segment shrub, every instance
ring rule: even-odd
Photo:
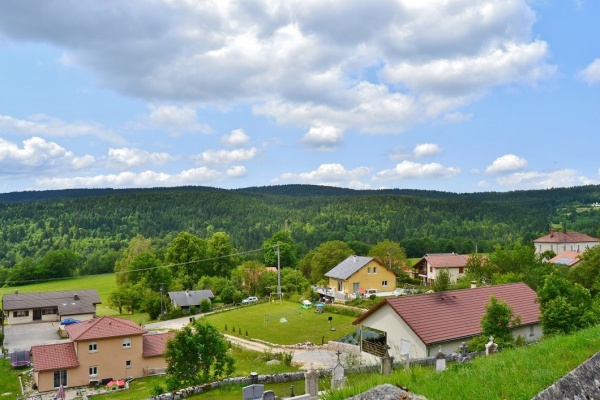
[[[158,396],[165,393],[165,389],[162,385],[158,384],[156,384],[151,388],[150,393],[153,397],[157,397]]]
[[[200,306],[200,312],[202,313],[206,313],[210,311],[211,305],[210,301],[207,299],[202,299],[199,306]]]

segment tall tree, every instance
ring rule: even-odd
[[[278,266],[278,256],[277,252],[279,251],[279,264],[282,268],[287,267],[294,268],[297,264],[297,254],[294,241],[293,240],[290,231],[284,230],[276,233],[269,239],[264,242],[261,248],[264,258],[265,266]]]
[[[45,254],[40,261],[37,274],[39,279],[47,279],[60,278],[72,276],[77,267],[79,258],[75,253],[69,250],[53,250],[55,251],[50,251]]]
[[[168,245],[164,259],[166,264],[172,265],[171,270],[175,276],[183,276],[187,277],[186,282],[192,282],[185,285],[184,289],[192,289],[191,285],[195,284],[204,275],[209,275],[210,271],[210,263],[206,260],[208,257],[208,242],[188,232],[182,232]]]
[[[438,269],[435,279],[432,285],[432,291],[439,292],[449,290],[451,286],[451,279],[449,271],[445,268],[440,268],[442,269]]]
[[[329,241],[321,244],[307,255],[307,262],[310,269],[310,279],[312,283],[316,283],[324,279],[326,273],[338,264],[340,263],[352,254],[352,250],[344,241]]]
[[[122,258],[116,261],[115,264],[114,270],[116,274],[117,284],[121,285],[127,283],[128,271],[130,263],[140,254],[142,253],[151,251],[151,241],[141,235],[138,235],[131,239],[127,247],[123,250],[123,254]]]
[[[521,322],[519,315],[514,315],[513,309],[504,300],[499,300],[494,296],[490,296],[489,302],[486,306],[486,313],[481,320],[482,334],[486,337],[493,336],[495,342],[503,348],[510,347],[514,344],[512,333],[512,328],[519,325]]]
[[[174,338],[167,342],[164,356],[167,363],[167,385],[169,390],[187,387],[207,382],[211,379],[215,379],[229,375],[234,371],[235,365],[234,359],[227,351],[227,343],[220,332],[212,325],[199,319],[191,326],[186,326],[177,332]]]
[[[389,241],[391,240],[387,239],[374,245],[370,250],[368,254],[369,256],[374,258],[382,264],[386,266],[394,272],[397,276],[406,275],[403,269],[406,264],[406,254],[404,249],[400,243]]]
[[[228,277],[230,274],[237,261],[237,257],[234,256],[235,250],[232,244],[231,237],[225,232],[215,232],[208,241],[208,254],[211,260],[210,260],[212,271],[211,275],[216,276],[223,276]]]

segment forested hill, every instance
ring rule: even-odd
[[[206,187],[159,188],[149,189],[79,189],[23,192],[0,194],[0,266],[11,267],[23,256],[40,257],[49,250],[70,249],[83,256],[104,249],[121,250],[137,233],[150,238],[159,246],[163,246],[181,231],[188,231],[204,239],[220,230],[230,235],[234,246],[240,251],[258,249],[264,241],[280,230],[289,229],[301,253],[313,249],[325,241],[342,240],[359,249],[386,239],[403,243],[409,257],[418,257],[428,252],[472,252],[477,244],[479,251],[488,251],[496,244],[530,243],[533,238],[546,233],[551,226],[557,225],[596,236],[600,227],[600,208],[591,205],[600,201],[600,186],[587,186],[559,189],[508,192],[460,193],[400,189],[378,190],[359,190],[307,185],[281,185],[230,190]]]

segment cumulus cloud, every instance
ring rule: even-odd
[[[237,162],[251,160],[258,154],[257,148],[253,147],[249,149],[237,149],[229,151],[227,150],[208,150],[195,157],[196,161],[202,164],[213,165],[226,165]]]
[[[350,170],[346,169],[343,165],[335,163],[336,164],[322,164],[315,170],[309,172],[299,173],[284,173],[274,180],[275,183],[296,183],[321,184],[335,186],[346,186],[356,188],[364,186],[364,184],[360,183],[362,179],[371,172],[371,168],[365,167],[359,167]]]
[[[513,154],[508,154],[494,160],[492,164],[486,168],[485,172],[489,174],[504,173],[512,172],[526,168],[528,164],[526,159],[517,156]]]
[[[138,188],[149,187],[169,187],[189,185],[203,185],[216,182],[222,179],[223,174],[221,172],[203,167],[199,168],[191,169],[183,171],[177,174],[171,174],[153,171],[148,170],[140,173],[124,172],[117,174],[111,174],[86,177],[62,178],[41,178],[36,180],[36,186],[47,189],[82,188],[103,188],[107,187],[116,188],[129,188],[134,187]]]
[[[405,159],[411,157],[411,152],[406,147],[402,146],[396,146],[389,151],[388,155],[388,159],[393,161]]]
[[[396,165],[394,169],[380,171],[376,175],[372,177],[372,181],[388,181],[419,178],[448,178],[460,174],[461,170],[457,167],[446,167],[438,163],[432,163],[424,164],[408,161],[404,161]]]
[[[422,144],[417,144],[413,151],[414,157],[417,158],[430,157],[440,153],[443,150],[436,144],[428,143],[426,143]]]
[[[39,137],[33,137],[23,141],[23,147],[20,147],[16,144],[7,140],[0,138],[0,168],[5,175],[21,175],[35,172],[37,174],[46,174],[54,172],[59,169],[79,169],[88,167],[96,160],[91,156],[77,157],[70,151],[53,142],[49,142]]]
[[[566,187],[584,185],[598,184],[600,180],[581,176],[575,169],[564,169],[548,172],[521,172],[498,178],[496,181],[501,186],[513,189],[547,189],[557,187]]]
[[[151,165],[162,165],[173,159],[173,157],[167,153],[163,153],[149,152],[145,150],[136,148],[110,148],[108,152],[108,165],[113,168],[126,169],[150,164]]]
[[[199,123],[196,111],[190,107],[182,107],[163,105],[162,106],[150,105],[149,121],[156,127],[161,128],[167,131],[176,133],[181,132],[193,132],[212,133],[213,131],[209,126]]]
[[[578,73],[578,76],[587,83],[591,85],[600,83],[600,58],[597,58],[589,65]]]
[[[29,117],[27,120],[18,119],[5,115],[0,115],[0,133],[5,133],[30,135],[34,135],[40,137],[68,137],[91,136],[99,138],[112,143],[120,144],[124,143],[124,139],[119,135],[112,131],[104,128],[100,125],[95,123],[77,121],[73,122],[65,122],[57,118],[42,114],[38,114]]]
[[[237,178],[241,178],[246,176],[247,175],[247,171],[245,167],[243,166],[233,166],[229,168],[228,168],[226,172],[227,177]]]
[[[245,133],[243,129],[235,129],[228,134],[221,136],[221,142],[229,146],[234,148],[238,148],[242,147],[248,143],[251,138]]]
[[[480,98],[492,86],[536,83],[555,71],[547,61],[549,51],[546,42],[531,39],[535,15],[526,0],[491,2],[487,0],[462,0],[459,7],[454,2],[401,0],[379,2],[377,7],[355,0],[333,3],[316,0],[292,0],[284,2],[272,0],[242,1],[224,0],[203,2],[130,0],[115,13],[112,2],[49,1],[39,2],[33,9],[23,2],[0,2],[0,32],[11,40],[46,43],[62,50],[64,63],[82,68],[93,74],[104,87],[151,102],[192,102],[201,106],[214,105],[254,104],[254,112],[272,118],[279,123],[313,126],[318,122],[344,130],[350,127],[367,133],[398,133],[415,124],[451,114],[456,109]],[[148,119],[157,125],[175,131],[204,131],[193,110],[185,107],[156,106]]]
[[[303,136],[302,142],[309,148],[315,150],[331,150],[339,146],[343,141],[343,131],[335,126],[323,125],[318,125],[310,128],[310,130]]]

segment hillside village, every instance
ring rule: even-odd
[[[352,322],[359,334],[355,344],[344,344],[344,349],[380,363],[385,374],[414,362],[439,359],[441,354],[453,355],[455,361],[470,354],[502,350],[539,342],[545,334],[572,333],[600,322],[600,311],[593,306],[591,292],[580,284],[569,280],[588,269],[597,270],[599,239],[577,232],[551,230],[548,234],[535,239],[529,248],[515,250],[529,255],[546,274],[541,284],[533,288],[525,274],[511,282],[501,278],[501,264],[490,274],[495,259],[503,260],[508,254],[464,255],[453,253],[427,253],[410,267],[404,259],[391,260],[391,242],[385,243],[387,257],[349,255],[323,274],[322,282],[294,296],[286,292],[294,286],[281,286],[282,271],[275,267],[243,266],[239,286],[247,295],[258,294],[256,282],[264,275],[270,275],[278,283],[265,299],[270,303],[286,298],[298,302],[298,308],[317,313],[328,312],[323,306],[349,305],[364,309]],[[16,288],[13,293],[5,293],[2,299],[4,330],[7,335],[31,324],[51,324],[54,328],[46,338],[47,343],[30,343],[11,351],[11,340],[4,344],[12,359],[19,359],[22,365],[32,366],[32,387],[35,393],[54,394],[58,389],[77,394],[84,388],[110,385],[118,390],[126,390],[126,383],[135,378],[167,372],[168,361],[163,357],[168,341],[174,339],[177,329],[149,330],[128,319],[99,315],[97,306],[103,303],[95,288],[48,292],[24,292]],[[160,287],[160,312],[156,317],[167,320],[183,316],[183,326],[194,326],[195,318],[185,319],[200,312],[209,314],[227,294],[225,288],[209,285],[220,281],[201,278],[203,289],[192,288],[178,291]],[[140,312],[134,305],[114,302],[113,297],[126,287],[137,286],[139,290],[150,290],[132,282],[132,276],[147,286],[149,277],[128,266],[125,278],[116,275],[118,288],[110,294],[110,307],[130,307],[131,313]],[[493,307],[508,313],[505,328],[508,336],[497,330],[498,322],[485,323]],[[251,304],[241,300],[234,291],[231,303],[246,307]],[[579,316],[570,309],[584,310]],[[503,272],[514,277],[515,270]],[[148,260],[142,251],[137,257]],[[315,399],[324,393],[311,393]],[[279,252],[283,246],[282,242],[277,244]]]

